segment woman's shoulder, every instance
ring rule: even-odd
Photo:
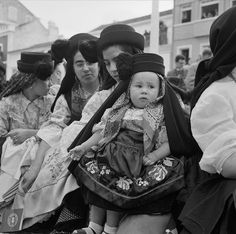
[[[228,76],[220,80],[216,81],[209,86],[203,93],[200,98],[200,99],[204,99],[209,97],[210,96],[218,95],[222,97],[228,98],[232,98],[236,97],[236,91],[235,93],[236,87],[236,82],[230,77]]]
[[[50,110],[55,98],[56,97],[50,94],[47,95],[40,98],[38,103],[40,108],[46,110]],[[40,101],[41,100],[43,101]]]
[[[99,96],[109,95],[114,91],[115,87],[116,86],[112,86],[110,89],[97,91],[95,94],[97,94]]]
[[[236,95],[236,82],[229,77],[225,77],[225,78],[215,82],[208,87],[202,94],[199,99],[192,111],[191,115],[191,119],[206,118],[211,118],[211,115],[217,115],[220,113],[228,111],[236,110],[236,101],[235,103]]]
[[[4,112],[9,114],[10,116],[13,112],[14,113],[20,112],[20,110],[24,104],[24,100],[21,93],[16,93],[18,94],[15,94],[2,98],[0,102],[0,112],[2,113]]]
[[[18,105],[19,101],[22,100],[22,94],[20,93],[16,93],[18,94],[15,94],[5,97],[2,98],[0,102],[2,106],[3,104],[6,105]]]
[[[101,100],[102,100],[102,102],[114,91],[115,87],[113,85],[113,87],[107,90],[101,90],[94,93],[90,99],[89,102],[95,102]]]

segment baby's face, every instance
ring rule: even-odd
[[[156,74],[152,72],[140,72],[133,75],[130,88],[130,97],[132,102],[135,107],[139,108],[143,108],[149,103],[155,100],[157,97],[159,93],[160,84],[160,80]]]

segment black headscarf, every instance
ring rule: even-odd
[[[236,67],[236,28],[236,7],[232,7],[219,16],[213,23],[210,30],[210,45],[213,55],[212,59],[205,60],[200,63],[197,69],[195,80],[195,87],[192,98],[191,103],[191,109],[193,109],[199,98],[206,88],[208,88],[213,82],[221,79],[229,75],[232,70]]]

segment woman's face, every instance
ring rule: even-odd
[[[81,85],[90,83],[97,82],[99,69],[98,68],[98,63],[91,63],[85,60],[81,53],[79,51],[75,54],[73,64],[74,71],[77,77],[81,83]]]
[[[36,80],[31,87],[32,92],[34,92],[36,96],[44,96],[48,94],[49,88],[49,82],[50,84],[49,79],[50,78],[49,76],[47,80],[43,80],[37,79]]]
[[[107,70],[113,79],[114,79],[118,82],[119,81],[119,77],[116,65],[115,59],[120,53],[125,52],[119,47],[121,46],[111,46],[103,50],[103,59]]]

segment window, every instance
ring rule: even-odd
[[[236,0],[233,0],[232,2],[232,6],[236,6]]]
[[[187,47],[186,49],[182,49],[181,52],[181,53],[186,59],[186,64],[189,64],[190,57],[189,54],[189,50]]]
[[[182,12],[182,18],[181,22],[184,23],[192,21],[191,20],[191,9],[183,9]]]
[[[14,6],[9,6],[8,9],[8,19],[13,21],[17,21],[17,8],[13,7]]]
[[[219,5],[218,2],[214,1],[208,1],[210,2],[202,3],[201,8],[201,19],[209,18],[218,16]]]

